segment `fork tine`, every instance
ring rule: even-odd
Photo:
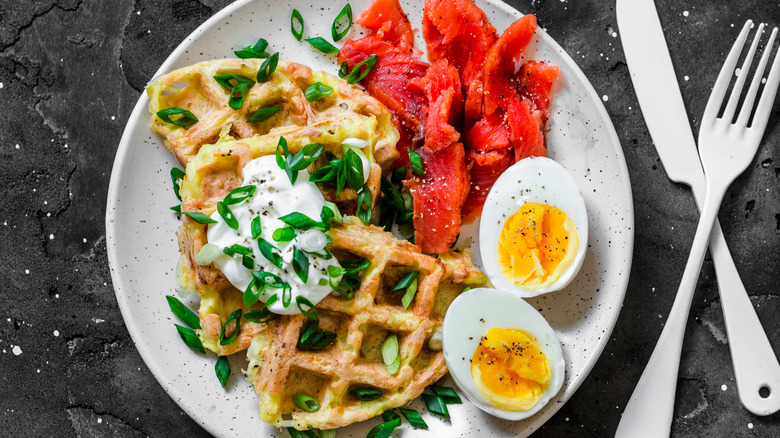
[[[770,71],[755,113],[750,129],[758,132],[763,133],[770,115],[780,81],[780,57],[777,53]],[[766,50],[771,51],[771,46]],[[777,28],[773,31],[777,33]]]
[[[758,89],[760,85],[767,63],[773,48],[778,29],[774,28],[771,34],[770,38],[765,47],[764,52],[755,73],[751,84],[746,96],[736,123],[737,126],[743,128],[746,126],[753,108]]]
[[[716,118],[727,90],[738,59],[753,23],[752,20],[747,20],[726,59],[716,81],[702,117],[702,129],[707,124],[712,124]]]
[[[733,119],[735,112],[744,84],[746,80],[755,55],[756,50],[763,33],[764,23],[761,23],[758,28],[754,36],[754,38],[749,50],[743,62],[739,75],[738,75],[733,87],[726,107],[723,114],[722,119],[730,123]]]

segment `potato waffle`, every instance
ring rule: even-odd
[[[307,320],[303,315],[284,316],[269,322],[265,330],[256,334],[248,352],[249,364],[247,375],[260,399],[260,416],[265,421],[278,426],[291,426],[301,430],[310,428],[331,429],[367,419],[387,410],[407,403],[421,394],[424,388],[444,376],[447,370],[442,351],[430,350],[428,341],[436,329],[441,326],[445,312],[452,300],[467,286],[482,286],[489,283],[483,273],[471,265],[469,254],[451,252],[438,259],[420,253],[419,248],[405,241],[400,241],[377,227],[364,225],[354,218],[347,218],[343,225],[335,225],[328,233],[334,239],[329,248],[339,260],[361,258],[369,260],[371,264],[361,275],[361,284],[351,301],[332,294],[316,306],[320,318],[319,329],[336,333],[337,337],[332,344],[320,351],[308,351],[297,348],[298,340]],[[380,345],[389,334],[397,334],[399,341],[400,369],[392,376],[384,367]],[[392,291],[393,287],[404,273],[418,271],[418,289],[408,309],[401,306],[402,291]],[[321,406],[316,412],[307,412],[296,407],[291,398],[296,393],[303,393],[317,400]],[[379,389],[384,394],[374,401],[361,401],[348,394],[355,387]]]
[[[185,165],[198,153],[202,146],[215,143],[220,137],[223,128],[229,127],[231,137],[239,139],[268,134],[281,129],[290,135],[297,130],[307,132],[311,128],[321,132],[321,127],[344,118],[374,119],[374,157],[384,170],[399,156],[395,146],[399,136],[386,107],[356,87],[336,77],[323,72],[314,72],[308,67],[291,62],[279,61],[275,72],[264,82],[255,84],[249,89],[241,107],[236,111],[229,106],[230,90],[219,84],[213,77],[218,74],[233,74],[254,80],[264,59],[221,59],[198,63],[157,77],[146,86],[150,101],[149,108],[152,113],[151,129],[163,136],[165,144],[181,164]],[[158,111],[178,107],[191,111],[199,121],[183,129],[165,122],[156,115]],[[333,94],[312,102],[305,99],[305,89],[317,82],[333,87]],[[252,123],[246,121],[260,107],[278,107],[282,109],[264,122]]]

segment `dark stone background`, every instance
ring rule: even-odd
[[[17,437],[64,436],[92,437],[207,436],[163,391],[143,363],[127,333],[115,301],[106,260],[104,221],[106,197],[112,162],[127,117],[147,81],[173,48],[200,23],[229,3],[225,0],[125,1],[106,0],[0,1],[0,254],[0,435]],[[607,107],[622,142],[630,172],[636,211],[636,234],[634,262],[624,308],[607,348],[580,390],[536,436],[604,436],[613,434],[621,413],[661,331],[686,260],[698,216],[689,189],[670,183],[661,167],[638,108],[622,52],[612,0],[517,0],[509,2],[522,11],[537,14],[541,25],[575,58],[600,95],[608,95]],[[712,264],[706,260],[693,305],[679,378],[674,435],[682,437],[721,436],[780,436],[780,414],[762,418],[749,414],[738,401]],[[750,169],[732,185],[719,215],[740,272],[776,351],[780,351],[780,209],[779,104],[775,108],[763,145]],[[780,6],[774,1],[658,0],[660,14],[694,130],[725,54],[746,18],[780,23]]]

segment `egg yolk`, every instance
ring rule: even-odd
[[[562,211],[555,207],[538,203],[527,203],[505,221],[498,241],[498,255],[499,265],[505,277],[519,286],[529,289],[539,289],[553,284],[573,264],[579,245],[579,240],[576,227],[571,219]]]
[[[514,329],[492,328],[480,342],[471,360],[471,373],[478,389],[493,405],[502,410],[514,412],[527,411],[537,404],[551,381],[551,369],[549,360],[538,346],[536,339],[522,331]]]

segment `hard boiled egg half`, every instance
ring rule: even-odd
[[[497,288],[515,292],[522,297],[530,297],[562,289],[570,283],[582,265],[587,247],[588,225],[585,203],[573,178],[560,164],[546,157],[531,157],[522,160],[509,167],[497,180],[490,191],[484,205],[480,227],[480,251],[484,270],[492,282]]]
[[[446,362],[453,379],[466,396],[479,407],[490,414],[510,420],[519,420],[532,416],[548,403],[561,389],[565,375],[565,364],[559,340],[543,316],[516,294],[500,289],[477,288],[466,292],[453,301],[446,314],[443,324],[443,351]]]

